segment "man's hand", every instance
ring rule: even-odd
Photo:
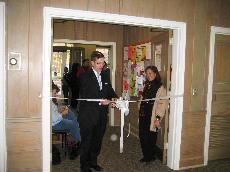
[[[117,98],[112,98],[112,102],[111,105],[113,109],[114,107],[115,109],[116,105]]]
[[[155,120],[154,123],[155,127],[159,128],[160,126],[160,121],[159,120]]]
[[[106,99],[102,99],[104,100],[100,102],[102,106],[103,105],[109,105],[110,101],[111,100]]]
[[[64,116],[68,114],[68,107],[66,106],[60,106],[59,110],[63,117]]]

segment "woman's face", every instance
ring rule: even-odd
[[[149,68],[146,72],[146,77],[148,81],[153,81],[156,77],[156,73],[155,73],[150,69]]]

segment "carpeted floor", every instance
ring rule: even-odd
[[[161,161],[157,160],[153,162],[146,164],[140,163],[139,160],[142,156],[141,149],[140,150],[139,140],[135,137],[131,135],[128,138],[124,137],[124,152],[120,154],[119,151],[119,143],[120,127],[108,127],[104,138],[103,143],[102,150],[98,161],[100,165],[104,168],[104,172],[170,172],[174,170],[169,169],[166,165],[162,165]],[[180,172],[230,172],[230,159],[225,159],[227,160],[223,160],[213,161],[209,162],[208,166],[204,167],[195,168],[187,170],[180,170]],[[79,156],[74,160],[69,160],[67,156],[66,158],[62,157],[62,161],[61,164],[52,167],[52,172],[80,172],[80,168]],[[115,134],[118,136],[116,141],[111,141],[111,135]]]

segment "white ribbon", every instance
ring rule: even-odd
[[[160,97],[156,98],[140,100],[135,101],[125,100],[121,97],[115,101],[111,101],[116,103],[116,107],[121,111],[121,116],[120,135],[120,153],[124,152],[123,151],[123,145],[124,141],[123,138],[124,122],[124,117],[128,115],[129,113],[129,103],[140,102],[144,101],[159,100],[174,98],[181,97],[184,95],[172,95],[170,96]],[[75,100],[81,101],[85,101],[98,102],[105,101],[105,99],[77,99]],[[49,98],[63,99],[67,99],[69,98],[52,97]],[[130,124],[129,126],[129,131],[130,129]]]
[[[124,143],[123,138],[124,122],[124,116],[127,116],[129,113],[129,102],[128,100],[124,100],[121,98],[119,98],[116,102],[116,106],[120,111],[121,109],[121,119],[120,132],[121,136],[120,134],[120,153],[124,152],[123,151],[123,141]]]
[[[183,95],[170,95],[172,96],[167,96],[155,98],[147,99],[132,101],[128,100],[124,100],[120,97],[117,101],[111,101],[116,103],[116,104],[120,102],[120,104],[122,100],[123,101],[131,103],[146,101],[157,100],[161,100],[173,98],[183,97]],[[74,100],[83,101],[87,101],[98,102],[105,101],[105,99],[76,99]],[[54,98],[63,100],[65,99],[69,99],[69,98],[53,97],[49,97],[50,99]],[[41,96],[38,97],[41,98]]]

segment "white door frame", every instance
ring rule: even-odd
[[[215,37],[217,34],[226,35],[230,35],[230,28],[226,28],[222,27],[211,26],[210,40],[209,65],[208,84],[207,103],[207,109],[206,120],[205,133],[204,152],[204,165],[207,165],[208,161],[208,155],[209,143],[210,129],[211,117],[212,99],[213,78],[213,73],[215,56]]]
[[[112,82],[112,86],[115,90],[115,78],[116,64],[115,66],[116,62],[116,42],[109,42],[95,41],[79,40],[62,39],[54,39],[53,42],[56,43],[71,43],[69,44],[73,43],[86,44],[90,44],[104,46],[111,46],[112,48],[113,67],[111,71],[112,76],[111,80]],[[111,126],[115,126],[114,121],[114,108],[110,108],[110,117],[109,115],[110,119],[110,124]]]
[[[179,95],[181,96],[170,100],[170,107],[169,130],[169,136],[167,162],[167,166],[172,169],[179,170],[181,136],[183,104],[184,84],[185,58],[186,36],[186,24],[182,22],[164,20],[140,17],[131,16],[87,11],[67,9],[47,7],[44,7],[43,16],[44,14],[43,33],[43,71],[42,104],[42,118],[43,162],[43,171],[48,172],[50,171],[50,130],[51,132],[50,123],[51,125],[50,118],[50,68],[51,53],[52,41],[52,18],[73,19],[87,21],[92,21],[106,23],[139,26],[153,27],[157,27],[169,29],[173,29],[174,41],[172,47],[172,86],[171,95]]]
[[[0,137],[0,171],[6,172],[6,161],[7,157],[6,146],[6,142],[5,123],[5,102],[6,90],[5,86],[6,82],[5,60],[5,4],[4,2],[0,2]]]

